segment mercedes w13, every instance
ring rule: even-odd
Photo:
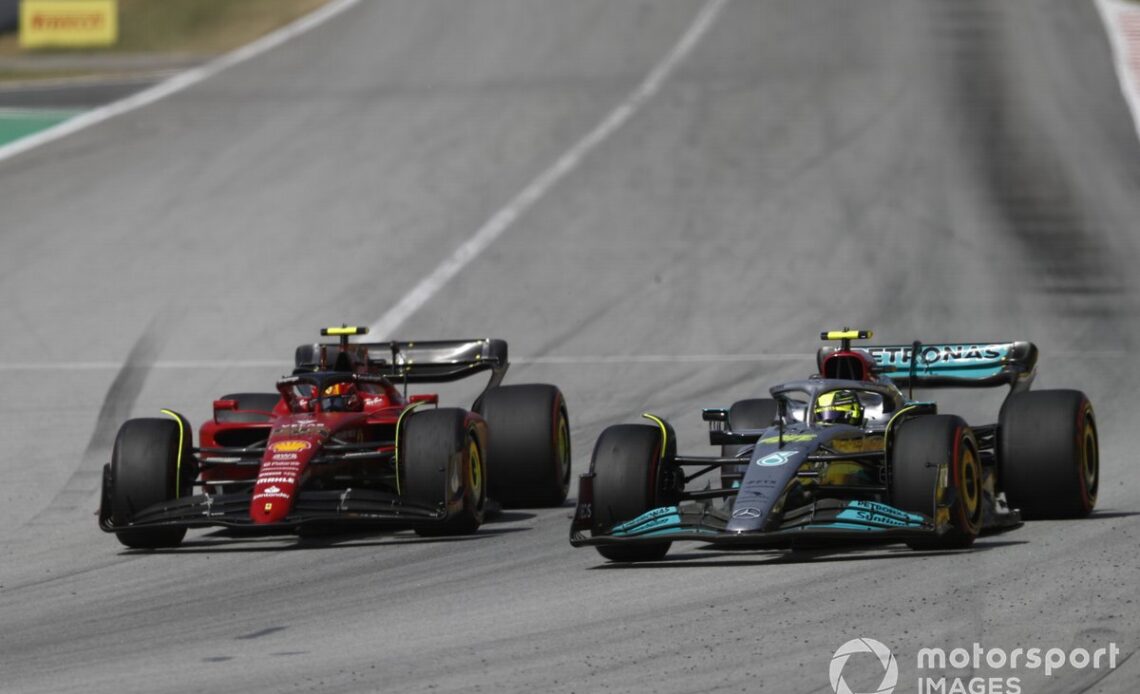
[[[702,416],[710,425],[710,444],[721,447],[720,456],[679,455],[672,426],[662,418],[646,413],[649,424],[619,424],[605,429],[596,442],[589,471],[580,477],[578,502],[569,537],[573,546],[594,546],[601,555],[613,561],[647,561],[663,559],[674,541],[692,540],[726,548],[783,549],[839,544],[902,543],[921,549],[968,548],[980,533],[1017,527],[1023,518],[1067,518],[1088,515],[1095,505],[1099,480],[1099,449],[1094,412],[1088,398],[1078,390],[1031,390],[1038,356],[1037,346],[1025,341],[853,347],[852,341],[872,337],[869,331],[826,332],[820,337],[840,343],[820,349],[814,376],[770,388],[770,397],[742,400],[725,409],[707,409]],[[913,388],[972,388],[1009,387],[995,422],[969,424],[960,416],[940,413],[936,403],[913,398]]]

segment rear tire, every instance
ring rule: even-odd
[[[674,493],[662,491],[662,458],[668,466],[675,450],[672,439],[663,455],[661,449],[662,435],[659,427],[636,424],[623,424],[609,427],[603,431],[596,444],[591,461],[593,475],[593,520],[592,535],[603,533],[619,523],[633,519],[648,511],[677,501]],[[596,546],[597,552],[607,559],[618,562],[660,561],[666,554],[672,543],[665,541],[649,544]]]
[[[1095,507],[1099,483],[1099,448],[1093,409],[1086,395],[1077,390],[1045,390],[1012,394],[1005,400],[999,418],[998,451],[999,483],[1011,507],[1019,508],[1024,519],[1074,518],[1087,516]]]
[[[129,420],[122,425],[116,437],[109,474],[108,492],[113,526],[123,528],[129,525],[138,512],[155,505],[189,495],[196,472],[191,452],[190,431],[181,432],[179,423],[171,419],[147,418]],[[116,532],[117,539],[127,547],[141,549],[179,546],[186,533],[186,528],[166,527],[127,528]],[[181,474],[179,469],[180,457],[182,467]]]
[[[225,400],[234,400],[238,402],[237,410],[255,410],[258,412],[226,410],[216,411],[215,416],[216,422],[225,423],[268,422],[272,419],[271,413],[281,399],[281,395],[277,393],[236,393],[226,395],[218,399]]]
[[[442,408],[413,414],[405,422],[401,436],[401,458],[399,462],[404,496],[410,501],[429,506],[448,508],[451,515],[442,524],[416,528],[415,532],[422,536],[462,535],[474,533],[482,523],[487,496],[484,457],[475,428],[466,424],[466,411],[456,408]]]
[[[891,452],[892,478],[892,499],[895,506],[906,511],[923,514],[938,520],[938,501],[941,495],[951,495],[952,501],[948,510],[948,531],[941,536],[908,542],[913,549],[957,549],[969,547],[975,540],[981,527],[983,515],[982,469],[975,437],[965,421],[954,415],[929,415],[906,421],[899,425]],[[945,465],[948,485],[942,490],[939,471]]]
[[[554,507],[562,505],[567,496],[571,475],[571,454],[568,415],[563,395],[556,386],[544,384],[498,386],[489,390],[480,398],[475,410],[488,424],[488,439],[489,495],[505,507]]]

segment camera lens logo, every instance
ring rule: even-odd
[[[890,650],[883,644],[876,640],[868,638],[859,638],[847,642],[838,648],[834,654],[830,663],[829,676],[831,686],[835,694],[891,694],[896,686],[898,678],[898,668],[896,660]],[[884,668],[884,676],[877,689],[867,692],[854,693],[842,676],[843,670],[849,658],[853,655],[867,653],[876,656]]]

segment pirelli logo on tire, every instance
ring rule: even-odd
[[[27,48],[112,46],[117,42],[118,36],[117,0],[22,0],[20,7],[20,46]]]

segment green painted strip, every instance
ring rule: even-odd
[[[78,115],[80,111],[17,109],[0,109],[0,145],[8,143],[49,128]]]

